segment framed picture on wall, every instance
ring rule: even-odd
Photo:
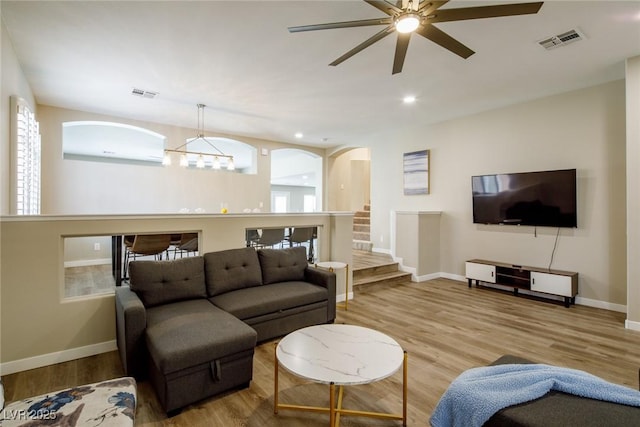
[[[429,194],[430,183],[429,176],[430,150],[422,150],[413,152],[405,153],[403,155],[404,195],[416,195]]]

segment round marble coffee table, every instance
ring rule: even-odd
[[[399,420],[406,426],[407,398],[407,354],[395,340],[385,334],[371,329],[352,325],[333,324],[307,327],[293,332],[286,336],[277,344],[275,352],[274,413],[277,414],[279,409],[287,409],[320,412],[329,412],[329,426],[334,427],[339,425],[341,415],[359,416]],[[372,383],[388,377],[398,371],[403,366],[403,411],[401,415],[395,414],[342,409],[342,400],[345,386]],[[279,366],[299,377],[318,383],[329,384],[330,402],[328,408],[286,404],[279,403],[278,398],[279,387],[278,382]],[[336,385],[339,391],[336,397]]]

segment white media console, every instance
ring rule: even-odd
[[[547,269],[503,263],[477,259],[473,259],[466,262],[466,277],[470,288],[474,279],[477,285],[481,282],[495,284],[513,288],[513,293],[517,295],[519,289],[564,297],[565,308],[575,303],[575,297],[578,292],[578,272],[573,272]]]

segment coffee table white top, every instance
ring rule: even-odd
[[[400,345],[392,338],[380,332],[367,328],[351,325],[334,324],[307,327],[293,332],[283,338],[276,347],[276,357],[281,366],[293,374],[309,380],[321,383],[334,383],[338,385],[351,385],[371,383],[387,377],[396,372],[403,364],[404,352]]]

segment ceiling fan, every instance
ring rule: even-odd
[[[289,32],[299,32],[341,28],[381,25],[388,26],[335,60],[328,65],[336,66],[368,47],[394,32],[398,33],[392,74],[401,73],[411,35],[414,32],[426,38],[465,59],[472,55],[474,51],[433,25],[437,23],[475,19],[530,14],[536,14],[544,2],[538,2],[457,8],[439,9],[449,1],[413,0],[400,0],[395,4],[382,0],[363,0],[389,16],[388,17],[353,21],[289,27]]]

